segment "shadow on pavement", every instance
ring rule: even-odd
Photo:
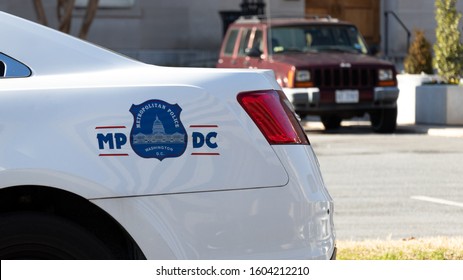
[[[369,121],[361,120],[347,121],[343,121],[340,128],[336,129],[326,130],[321,122],[317,120],[304,120],[300,122],[307,133],[314,134],[323,134],[327,135],[334,134],[350,134],[363,135],[361,134],[370,135],[388,135],[388,133],[384,134],[379,133],[375,133],[372,129]],[[397,125],[395,132],[391,134],[428,134],[428,128],[414,125]]]

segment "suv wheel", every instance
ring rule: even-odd
[[[113,256],[105,245],[91,233],[74,223],[55,216],[39,213],[19,212],[21,213],[8,213],[0,215],[0,256],[2,260],[9,259],[50,259],[54,260],[63,259],[76,259],[80,260],[87,259],[113,259]]]
[[[334,129],[338,129],[341,125],[341,121],[343,120],[339,117],[334,115],[331,115],[327,116],[322,116],[320,117],[325,129],[329,130]]]
[[[390,109],[383,109],[369,113],[372,126],[372,127],[375,132],[382,133],[390,133],[394,132],[396,128],[397,112],[397,108],[394,108]]]

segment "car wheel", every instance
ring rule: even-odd
[[[0,215],[0,258],[3,259],[113,259],[113,256],[103,243],[92,234],[82,227],[74,223],[59,217],[46,214],[38,213],[21,212],[19,213],[9,213]]]
[[[307,116],[307,114],[302,113],[298,113],[297,112],[296,117],[299,121],[304,120]]]
[[[341,126],[341,122],[342,120],[340,117],[332,115],[328,116],[321,116],[321,120],[325,128],[326,129],[330,130],[333,129],[337,129]]]
[[[370,118],[373,130],[376,132],[381,133],[390,133],[394,132],[396,128],[397,114],[397,108],[393,108],[391,109],[384,109],[372,112],[370,112]]]

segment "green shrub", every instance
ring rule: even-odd
[[[415,34],[414,40],[409,48],[407,56],[404,61],[404,68],[406,73],[413,74],[419,74],[423,72],[427,74],[433,74],[432,59],[432,50],[431,45],[427,39],[425,38],[424,31],[420,30],[414,30],[414,36]]]
[[[463,71],[463,47],[460,38],[460,32],[458,28],[459,23],[462,16],[456,9],[456,4],[457,0],[436,0],[435,4],[436,10],[436,19],[437,23],[436,34],[436,42],[434,45],[434,51],[435,55],[434,62],[434,66],[437,70],[438,74],[448,83],[458,83]]]

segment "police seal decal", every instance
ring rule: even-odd
[[[186,150],[188,139],[186,130],[180,119],[180,114],[182,110],[178,104],[170,104],[161,100],[149,100],[137,105],[133,104],[130,109],[133,116],[134,120],[130,135],[130,143],[135,153],[141,157],[146,158],[156,158],[161,161],[166,158],[172,158],[181,156]]]

